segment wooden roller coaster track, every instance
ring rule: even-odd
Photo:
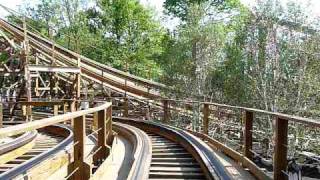
[[[12,92],[0,106],[0,138],[17,138],[17,143],[0,145],[0,179],[16,178],[30,170],[38,163],[44,161],[67,145],[72,147],[72,157],[70,161],[66,162],[68,171],[64,179],[103,179],[106,169],[112,165],[111,157],[118,155],[111,150],[117,146],[117,136],[125,137],[132,145],[132,157],[128,161],[132,165],[127,172],[122,172],[126,178],[139,180],[144,179],[235,179],[215,154],[215,151],[220,151],[241,165],[242,169],[248,169],[255,179],[274,179],[278,180],[287,179],[288,155],[288,138],[290,123],[298,123],[319,132],[320,121],[301,117],[249,108],[206,102],[190,101],[169,99],[163,95],[163,91],[172,91],[170,87],[138,77],[102,64],[67,49],[33,32],[28,31],[25,24],[21,27],[0,19],[1,37],[5,38],[6,49],[20,52],[11,56],[20,60],[18,67],[8,63],[1,63],[0,72],[3,77],[15,77],[17,82],[11,82],[7,89]],[[272,174],[268,173],[254,162],[254,126],[260,114],[274,120],[274,131],[270,133],[274,140],[274,146],[272,152]],[[239,152],[213,137],[210,128],[216,127],[211,123],[216,123],[221,127],[221,120],[230,119],[229,115],[240,122],[239,128],[241,132],[240,140],[242,144]],[[93,137],[97,140],[89,153],[85,153],[87,137]],[[198,129],[189,127],[191,118],[198,118]],[[8,159],[3,156],[18,150],[23,152]],[[25,134],[37,131],[38,136],[26,138]],[[18,114],[21,118],[22,125],[13,119]],[[182,119],[185,124],[175,124],[178,117]],[[18,89],[19,95],[13,96],[13,89]],[[90,100],[88,94],[94,96]],[[44,87],[39,87],[40,81]],[[105,93],[105,88],[111,93]],[[97,95],[97,90],[103,93]],[[84,86],[89,87],[85,92]],[[48,115],[53,117],[44,117]]]

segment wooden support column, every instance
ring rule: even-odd
[[[38,98],[40,96],[39,89],[39,79],[38,75],[35,79],[35,93]],[[36,61],[36,65],[39,65],[39,59],[37,53],[35,57]],[[40,75],[38,71],[37,70],[36,73],[38,73],[39,77]]]
[[[126,96],[124,99],[124,104],[123,115],[124,117],[128,117],[129,113],[129,112],[128,108],[129,110],[128,103],[128,99]]]
[[[209,104],[207,104],[205,103],[203,107],[203,133],[207,135],[208,135],[208,131],[209,119],[210,112],[209,108]]]
[[[71,101],[69,107],[70,107],[70,111],[73,112],[77,111],[76,110],[76,101]],[[73,127],[74,121],[74,119],[71,119],[71,122],[70,122]]]
[[[93,125],[92,129],[95,130],[99,129],[98,128],[98,112],[95,112],[93,115]]]
[[[94,156],[94,161],[96,165],[97,165],[103,162],[106,158],[108,154],[107,150],[106,141],[107,137],[106,120],[106,110],[102,110],[98,112],[98,147],[98,151]]]
[[[107,126],[106,124],[107,138],[106,136],[107,140],[107,145],[111,146],[112,144],[113,138],[112,123],[112,107],[111,105],[108,109],[107,107],[106,114],[106,122]],[[108,152],[107,152],[108,154],[110,153]]]
[[[252,160],[253,156],[252,149],[252,137],[253,119],[253,112],[249,111],[245,111],[243,116],[244,122],[244,127],[245,125],[244,132],[244,154],[247,158]]]
[[[276,118],[275,135],[275,142],[273,166],[274,168],[274,180],[284,180],[288,179],[287,175],[283,172],[286,172],[287,166],[287,148],[288,140],[287,142],[288,128],[288,120],[278,117]]]
[[[4,127],[3,126],[3,106],[1,102],[0,104],[0,128]]]
[[[170,119],[169,104],[169,100],[165,100],[167,99],[163,100],[163,110],[164,112],[163,123],[168,123]]]
[[[57,116],[58,114],[59,109],[59,105],[55,105],[53,106],[54,112],[54,116]]]
[[[79,116],[81,117],[77,117],[74,121],[74,130],[73,128],[74,134],[74,144],[75,142],[74,149],[74,160],[68,167],[68,174],[73,174],[70,178],[70,179],[75,180],[87,180],[90,178],[91,174],[91,167],[85,161],[85,140],[86,136],[85,131],[85,116]]]

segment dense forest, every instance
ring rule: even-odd
[[[40,0],[37,5],[23,5],[20,12],[26,13],[28,23],[32,29],[68,48],[95,60],[146,78],[163,83],[174,88],[178,98],[201,99],[205,98],[217,102],[258,108],[273,111],[312,117],[317,117],[320,113],[319,93],[320,81],[320,51],[319,19],[310,15],[306,8],[292,1],[284,4],[276,0],[257,1],[253,8],[246,7],[238,0],[165,0],[164,5],[164,12],[166,16],[179,19],[180,24],[171,31],[161,23],[154,9],[144,6],[137,0],[98,0],[94,1],[72,0]],[[8,17],[12,21],[20,22],[13,17]]]

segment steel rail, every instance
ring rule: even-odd
[[[56,125],[52,127],[63,129],[61,130],[63,130],[68,134],[66,138],[61,142],[52,148],[47,151],[45,151],[38,155],[9,170],[1,174],[0,175],[0,179],[2,180],[8,179],[12,179],[17,176],[23,174],[27,171],[40,163],[54,154],[62,150],[73,142],[73,133],[70,128],[60,125]]]
[[[197,161],[205,173],[207,179],[219,179],[228,180],[231,178],[225,170],[223,165],[217,161],[215,156],[213,154],[211,149],[206,144],[189,133],[188,133],[183,130],[165,125],[160,124],[152,122],[129,118],[117,117],[113,117],[113,121],[123,123],[138,127],[148,132],[152,132],[163,136],[178,143],[188,150]]]

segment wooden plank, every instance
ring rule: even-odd
[[[253,119],[253,112],[249,111],[245,111],[244,114],[244,120],[245,124],[244,133],[244,154],[247,158],[252,160],[253,154],[251,151],[252,151],[252,137]]]
[[[274,159],[273,163],[274,171],[274,180],[283,180],[288,179],[288,177],[284,172],[286,171],[287,167],[287,146],[288,142],[287,138],[288,134],[288,120],[283,119],[279,117],[276,118],[275,135],[275,140]]]
[[[29,71],[46,72],[52,72],[69,73],[80,73],[81,71],[79,67],[70,67],[54,66],[49,66],[33,65],[28,65],[28,67]]]
[[[0,104],[0,128],[4,127],[3,126],[3,106],[1,102]]]
[[[163,113],[164,111],[163,121],[164,123],[168,123],[170,119],[169,118],[170,114],[169,116],[169,101],[165,99],[164,101],[163,99]]]
[[[128,117],[129,113],[128,108],[128,99],[126,96],[124,99],[124,106],[123,115],[124,117]]]
[[[71,119],[75,118],[89,114],[105,109],[111,106],[111,103],[107,102],[97,107],[86,109],[88,110],[83,110],[66,114],[61,115],[48,118],[45,118],[41,120],[30,122],[24,124],[20,124],[13,126],[2,128],[0,132],[0,138],[2,138],[19,134],[29,131],[38,129],[44,127],[67,121]]]
[[[208,134],[209,117],[210,112],[209,109],[209,104],[204,104],[203,109],[203,132],[204,134]]]
[[[57,105],[63,105],[64,103],[64,101],[21,101],[20,104],[22,105],[26,105],[26,106],[28,105],[38,107],[43,107],[43,106],[47,107],[51,107]]]
[[[83,115],[75,118],[73,131],[74,133],[74,144],[75,142],[73,154],[74,152],[74,159],[73,163],[70,164],[68,168],[68,174],[72,174],[74,171],[74,173],[70,178],[70,179],[77,180],[87,180],[90,178],[91,172],[91,168],[85,161],[85,140],[86,136],[85,129],[85,115]]]
[[[106,110],[102,110],[98,112],[98,144],[97,149],[101,149],[94,155],[94,160],[96,164],[99,164],[105,160],[107,156],[107,150],[106,141],[107,137],[106,136],[107,132],[106,125]]]
[[[107,125],[106,130],[108,134],[106,138],[107,138],[107,144],[110,145],[112,144],[113,137],[112,124],[112,106],[111,106],[107,108],[106,113],[106,117]],[[110,153],[109,151],[108,154]]]

